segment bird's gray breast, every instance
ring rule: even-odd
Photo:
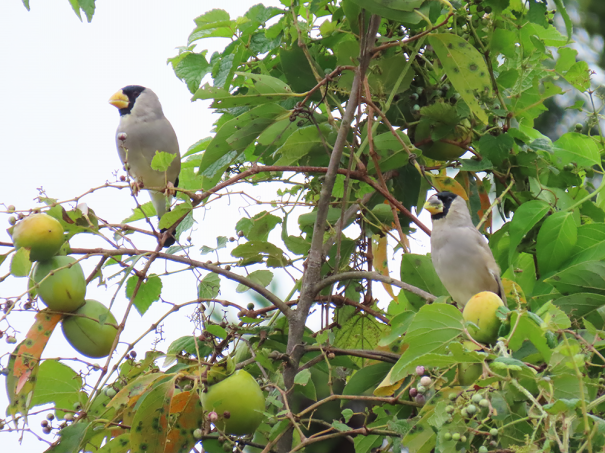
[[[168,181],[174,183],[180,171],[181,166],[178,142],[175,133],[167,119],[163,118],[150,121],[129,121],[128,117],[124,117],[117,131],[116,140],[119,155],[123,163],[128,163],[130,175],[143,183],[145,187],[164,187]],[[151,163],[157,151],[162,151],[177,155],[166,173],[157,171],[151,169]],[[126,133],[126,138],[123,142],[117,138],[121,132]]]

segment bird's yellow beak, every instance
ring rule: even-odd
[[[437,214],[442,213],[444,208],[443,203],[439,199],[435,197],[431,197],[424,205],[424,209],[428,211],[433,215]]]
[[[120,90],[111,96],[108,102],[112,105],[119,109],[123,109],[128,107],[129,103],[129,99],[128,98],[122,91],[123,90]]]

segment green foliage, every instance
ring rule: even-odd
[[[146,247],[143,238],[152,235],[152,204],[139,205],[120,225],[99,220],[89,207],[42,197],[39,208],[61,221],[68,241],[85,233],[104,237],[115,248],[62,249],[61,254],[77,253],[95,270],[86,282],[114,280],[129,306],[122,324],[127,334],[138,314],[156,317],[149,331],[166,340],[139,360],[131,351],[142,339],[123,336],[104,367],[86,363],[82,374],[60,359],[42,359],[44,348],[62,315],[40,311],[13,353],[2,358],[10,403],[5,422],[12,431],[23,428],[27,415],[47,404],[66,422],[50,452],[205,451],[242,450],[246,445],[269,451],[339,451],[338,441],[352,438],[355,452],[556,451],[601,451],[605,446],[605,387],[603,382],[605,322],[605,204],[602,160],[605,142],[597,129],[600,102],[587,65],[571,46],[572,23],[562,1],[556,0],[556,13],[543,1],[345,0],[281,1],[282,8],[255,5],[241,18],[216,8],[196,18],[187,42],[168,61],[196,100],[209,100],[217,116],[212,137],[202,137],[184,153],[176,203],[158,225],[173,230],[179,244],[164,250]],[[487,235],[502,272],[510,311],[498,311],[502,324],[493,347],[472,342],[459,310],[451,304],[428,256],[409,252],[426,237],[427,228],[417,217],[431,188],[452,191],[467,199],[472,218]],[[217,418],[200,407],[207,385],[224,379],[235,369],[245,368],[261,385],[267,402],[253,440],[225,434]],[[243,194],[252,186],[277,187],[216,238],[191,239],[194,224],[204,233],[200,209],[233,192],[236,183]],[[582,92],[592,110],[573,105],[592,127],[580,127],[552,139],[536,128],[548,102],[570,92]],[[0,254],[1,280],[27,276],[31,265],[26,249]],[[23,294],[4,295],[3,333],[10,334],[15,308],[33,309],[23,280]],[[196,300],[167,301],[175,274],[194,275]],[[92,19],[95,1],[69,0],[75,12]],[[207,38],[228,38],[226,48],[211,55],[203,48]],[[161,322],[178,319],[180,334],[165,339]],[[162,172],[173,157],[158,151],[152,166]],[[255,296],[250,304],[227,297],[228,289]],[[171,304],[166,314],[156,315],[161,300]],[[440,155],[427,150],[448,148],[456,152]],[[553,18],[561,17],[564,30],[556,29]],[[6,216],[27,214],[6,209]]]

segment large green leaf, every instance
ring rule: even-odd
[[[538,266],[541,274],[545,275],[560,268],[560,267],[570,256],[577,239],[577,227],[573,216],[573,212],[557,212],[546,219],[538,234],[536,247]]]
[[[172,399],[175,387],[175,377],[154,387],[140,399],[132,422],[131,439],[131,447],[132,451],[144,451],[147,453],[163,453],[169,428],[169,413]]]
[[[38,370],[37,381],[32,400],[32,406],[40,405],[53,402],[56,409],[72,409],[74,404],[79,402],[80,393],[82,386],[82,377],[72,369],[56,360],[44,360]]]
[[[441,282],[434,269],[431,259],[429,255],[419,255],[403,253],[400,269],[401,271],[401,280],[426,291],[436,296],[444,296],[448,295],[447,291]],[[412,306],[417,309],[427,302],[421,297],[406,291],[405,295]]]
[[[233,163],[243,152],[247,146],[253,142],[264,130],[276,121],[280,120],[282,116],[288,115],[288,111],[276,104],[270,104],[257,107],[250,110],[223,124],[207,147],[202,157],[199,169],[199,173],[205,177],[203,187],[207,189],[213,187],[220,178],[227,167]]]
[[[443,69],[454,86],[471,110],[480,121],[487,124],[488,118],[483,108],[476,99],[476,95],[491,96],[491,83],[487,66],[483,57],[476,48],[472,46],[458,35],[447,33],[434,34],[429,34],[428,39],[438,57]]]
[[[586,135],[575,132],[569,132],[561,136],[554,144],[554,158],[560,165],[564,165],[573,163],[580,167],[589,167],[600,164],[601,158],[598,147],[593,138]]]
[[[404,339],[404,344],[410,345],[392,369],[392,382],[403,378],[412,371],[410,363],[414,360],[426,354],[443,354],[451,341],[463,332],[463,320],[462,315],[458,309],[451,305],[441,304],[424,305],[416,315]]]
[[[522,204],[515,212],[515,215],[510,223],[509,232],[510,238],[509,253],[508,255],[509,263],[513,263],[513,258],[517,247],[521,242],[526,234],[541,220],[542,220],[550,208],[549,204],[541,200],[532,200]]]
[[[577,264],[585,261],[600,260],[605,259],[605,224],[599,223],[581,225],[577,231],[577,240],[571,252],[570,264]]]
[[[601,261],[587,261],[568,267],[546,279],[545,282],[555,287],[561,294],[566,295],[581,293],[587,293],[605,294],[605,262]]]
[[[162,289],[162,281],[157,275],[151,274],[146,280],[142,282],[134,298],[133,303],[138,312],[142,315],[146,312],[153,302],[159,300]],[[126,294],[127,298],[132,300],[133,296],[139,277],[134,275],[128,279],[126,287]]]

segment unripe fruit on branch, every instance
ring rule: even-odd
[[[53,257],[60,249],[64,241],[64,230],[60,222],[54,218],[46,214],[35,214],[27,217],[16,224],[13,230],[12,235],[15,247],[18,249],[22,247],[30,249],[30,261],[48,260]]]
[[[214,423],[218,429],[230,434],[243,435],[253,433],[261,423],[265,406],[265,399],[263,393],[255,379],[245,370],[238,370],[234,374],[219,382],[208,387],[208,391],[202,394],[202,404],[204,411],[214,412],[220,415]],[[225,412],[228,412],[229,416],[225,417]]]
[[[85,356],[95,358],[106,357],[110,352],[116,336],[117,335],[116,320],[112,313],[101,303],[94,300],[87,300],[84,305],[77,310],[74,314],[87,316],[69,316],[62,321],[62,330],[65,337],[72,347]]]
[[[488,291],[484,291],[473,296],[466,304],[463,311],[463,317],[465,321],[474,323],[479,329],[469,329],[471,335],[476,341],[487,344],[495,343],[501,323],[496,313],[499,307],[504,305],[499,296],[492,292]]]

